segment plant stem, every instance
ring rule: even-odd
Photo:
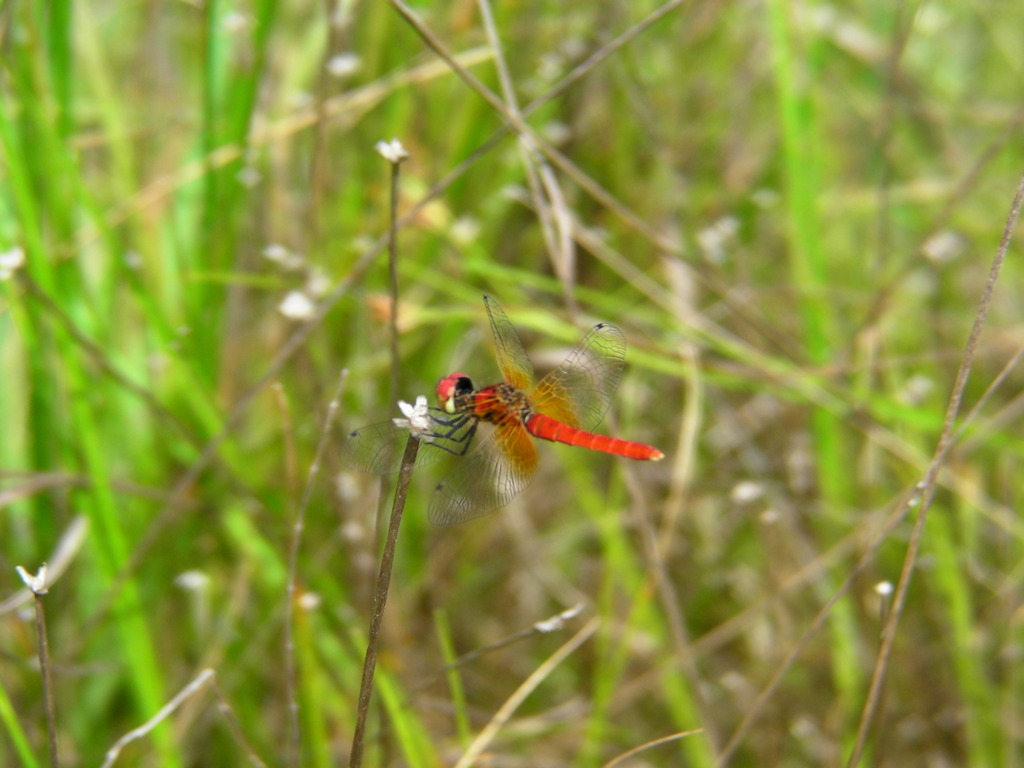
[[[60,762],[56,729],[56,717],[50,663],[47,631],[41,593],[33,591],[37,632],[38,657],[41,671],[50,756],[50,764],[52,768],[58,768]]]
[[[350,768],[360,768],[364,749],[366,719],[368,714],[376,663],[380,632],[389,589],[399,528],[419,447],[419,440],[410,435],[404,454],[393,504],[388,533],[383,552],[375,591],[366,653],[358,702],[357,717],[350,760]]]

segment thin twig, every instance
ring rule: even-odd
[[[365,730],[373,684],[381,626],[388,595],[398,534],[419,447],[419,440],[410,434],[402,462],[392,510],[387,538],[383,552],[375,591],[366,653],[358,702],[357,717],[350,760],[350,768],[361,767],[365,741]]]
[[[58,768],[60,762],[56,726],[56,713],[49,652],[48,639],[42,595],[34,592],[35,602],[35,616],[37,628],[38,652],[42,677],[45,710],[50,754],[50,763],[53,768]]]
[[[650,741],[640,745],[614,758],[610,761],[604,764],[603,768],[613,768],[628,759],[636,756],[640,753],[654,747],[673,742],[689,736],[701,733],[702,729],[697,729],[679,732]]]
[[[34,598],[37,639],[37,651],[40,667],[49,746],[51,768],[59,768],[59,756],[56,726],[56,717],[47,632],[42,598],[48,591],[47,566],[44,562],[35,576],[30,575],[20,565],[15,568]]]
[[[969,425],[980,426],[974,422],[981,420],[975,418],[988,403],[992,397],[1008,379],[1011,373],[1015,371],[1024,359],[1024,345],[1022,345],[991,382],[964,418],[953,440],[960,445],[962,451],[969,453],[973,447],[971,444],[977,442],[985,443],[984,422],[980,425],[982,429],[974,432],[969,440],[960,440]],[[989,417],[988,421],[999,418],[1001,412],[997,410],[993,417]],[[1014,401],[1012,399],[1009,407],[1013,408]],[[1020,394],[1015,399],[1019,401]]]
[[[123,735],[107,752],[101,768],[110,768],[119,755],[122,749],[129,743],[146,735],[173,713],[179,706],[202,687],[206,682],[214,676],[214,670],[207,668],[199,673],[194,680],[187,685],[166,705],[162,708],[147,722]]]
[[[301,737],[295,656],[293,626],[297,581],[298,559],[306,514],[314,485],[314,481],[319,472],[320,464],[330,438],[332,425],[339,407],[340,398],[349,372],[344,368],[339,375],[337,387],[329,404],[313,462],[310,466],[306,485],[297,511],[289,549],[288,579],[284,621],[285,643],[286,697],[288,704],[288,731],[289,765],[301,765]]]
[[[888,620],[884,626],[869,689],[858,728],[857,736],[847,763],[847,768],[854,768],[859,762],[878,709],[898,626],[904,610],[907,593],[923,535],[924,528],[937,488],[939,474],[955,436],[955,425],[974,358],[977,345],[991,303],[992,297],[1024,200],[1024,175],[1022,175],[1009,213],[1001,240],[989,272],[985,288],[965,349],[950,398],[941,434],[931,463],[920,485],[923,495],[920,511],[908,545]]]

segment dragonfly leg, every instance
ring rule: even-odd
[[[440,428],[434,431],[433,436],[438,439],[430,443],[433,447],[439,448],[455,456],[464,456],[470,447],[478,422],[468,416],[462,415],[447,421],[433,417],[434,421]]]

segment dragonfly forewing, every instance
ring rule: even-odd
[[[495,300],[485,295],[484,300],[489,319],[496,348],[496,355],[499,368],[505,381],[525,391],[532,386],[534,379],[534,369],[524,348],[518,333],[505,312]]]

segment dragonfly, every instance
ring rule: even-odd
[[[428,509],[428,518],[436,525],[452,525],[488,514],[507,504],[527,487],[539,461],[533,437],[643,461],[659,461],[665,454],[652,446],[592,432],[604,416],[623,375],[626,345],[622,331],[610,323],[595,324],[560,365],[534,384],[534,370],[518,334],[505,312],[493,298],[483,297],[496,347],[497,362],[503,381],[477,389],[468,375],[458,371],[441,378],[436,387],[437,407],[426,408],[427,428],[418,431],[422,441],[415,466],[431,463],[445,456],[460,457],[457,466],[435,486]],[[407,420],[396,419],[353,430],[342,443],[342,461],[348,466],[371,473],[384,474],[397,471],[409,433]]]

